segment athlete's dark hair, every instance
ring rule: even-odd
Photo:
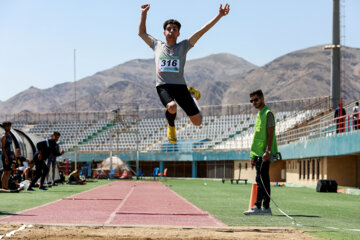
[[[181,26],[180,22],[174,19],[169,19],[165,21],[163,25],[163,29],[165,30],[168,24],[173,24],[177,25],[179,32],[181,27]]]
[[[9,121],[5,121],[1,124],[5,127],[8,126],[10,126],[13,124]]]
[[[359,102],[356,102],[356,105],[359,106]]]
[[[60,137],[61,134],[59,132],[55,131],[54,130],[53,135],[56,136]]]
[[[264,96],[262,90],[260,89],[257,90],[250,93],[250,97],[255,96],[260,97],[260,98]]]

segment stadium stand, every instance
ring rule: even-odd
[[[139,111],[137,115],[125,115],[114,113],[114,111],[102,112],[58,113],[16,115],[11,115],[14,128],[18,128],[27,133],[42,138],[48,138],[54,131],[58,131],[62,134],[60,147],[68,153],[64,158],[75,159],[78,153],[78,161],[88,162],[94,159],[98,161],[107,157],[110,152],[120,157],[134,166],[134,159],[138,159],[135,153],[139,150],[140,169],[148,176],[154,167],[160,167],[162,172],[166,166],[169,170],[169,176],[180,177],[197,177],[231,178],[239,175],[240,169],[246,179],[251,179],[253,173],[249,170],[248,153],[252,140],[257,112],[248,104],[240,105],[203,107],[203,124],[199,127],[193,126],[189,119],[180,110],[176,123],[178,143],[173,145],[168,143],[166,136],[167,130],[167,124],[163,109]],[[337,147],[355,139],[358,135],[353,126],[352,116],[347,116],[343,126],[343,132],[336,133],[336,122],[334,118],[334,111],[330,110],[328,98],[319,98],[314,100],[286,101],[270,102],[269,104],[275,115],[277,123],[276,130],[279,147],[287,159],[274,164],[272,175],[276,181],[289,181],[296,184],[308,184],[316,185],[316,180],[332,176],[340,183],[350,186],[357,186],[354,175],[349,169],[356,169],[356,155],[358,151],[354,145],[346,145],[342,148]],[[329,164],[336,169],[341,167],[335,164],[338,158],[345,156],[348,167],[343,170],[343,175],[333,175],[336,171]],[[348,113],[351,113],[354,102],[344,106]],[[323,149],[328,152],[322,153]],[[331,148],[327,146],[336,146]]]
[[[72,151],[76,146],[78,151],[84,152],[91,151],[108,151],[111,149],[118,151],[132,151],[136,150],[137,137],[139,140],[139,150],[144,151],[159,151],[174,150],[173,146],[169,145],[166,138],[167,127],[166,118],[147,118],[139,121],[138,127],[135,120],[126,120],[122,122],[116,122],[108,120],[75,122],[77,121],[52,123],[48,121],[40,122],[28,130],[29,133],[36,134],[44,138],[49,137],[54,131],[58,131],[62,133],[61,147],[66,151]],[[215,116],[204,116],[202,126],[199,127],[193,126],[187,117],[182,117],[176,121],[177,133],[179,144],[188,146],[183,148],[200,150],[209,149],[245,149],[250,147],[256,116],[255,114],[239,114],[235,115]],[[313,109],[302,111],[290,111],[278,112],[275,116],[277,120],[277,134],[283,133],[297,125],[302,123],[324,112],[324,109]],[[17,122],[15,126],[19,128],[30,127],[24,122]],[[139,136],[135,133],[138,128]]]

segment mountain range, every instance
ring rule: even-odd
[[[264,91],[267,100],[286,100],[329,95],[330,87],[331,52],[323,50],[322,46],[316,46],[292,52],[277,58],[263,66],[257,66],[240,57],[228,53],[216,54],[202,58],[187,61],[185,68],[185,77],[189,86],[193,86],[201,91],[200,105],[212,105],[239,104],[248,101],[250,91],[260,88]],[[155,88],[155,67],[153,59],[135,59],[94,74],[94,75],[76,81],[77,111],[88,111],[111,110],[124,103],[138,103],[140,108],[155,108],[162,107]],[[7,100],[0,103],[0,113],[12,113],[24,111],[37,112],[53,112],[74,111],[74,82],[66,82],[47,89],[40,89],[33,87],[19,93]],[[342,95],[345,101],[351,101],[360,98],[360,48],[342,47]]]

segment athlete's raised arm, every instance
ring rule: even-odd
[[[216,17],[215,17],[201,28],[201,29],[194,33],[189,39],[191,45],[194,46],[197,41],[201,38],[204,33],[205,33],[217,23],[222,17],[227,15],[229,13],[230,9],[230,5],[228,4],[227,3],[223,9],[221,3],[219,10],[219,12]]]
[[[146,23],[147,13],[150,8],[150,4],[146,4],[141,6],[141,11],[142,9],[138,32],[138,35],[145,41],[147,45],[151,46],[153,38],[148,34],[147,35],[146,28]]]

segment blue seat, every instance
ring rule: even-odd
[[[80,174],[80,176],[84,175],[85,178],[88,178],[88,170],[89,166],[87,163],[85,164],[81,167]]]
[[[113,179],[115,174],[115,169],[114,167],[108,175],[108,179]]]
[[[144,178],[144,173],[142,172],[140,168],[137,168],[137,178],[138,180],[140,176],[141,181],[143,176]]]
[[[159,172],[159,168],[154,168],[152,175],[154,178],[155,181],[157,176],[158,177]]]

